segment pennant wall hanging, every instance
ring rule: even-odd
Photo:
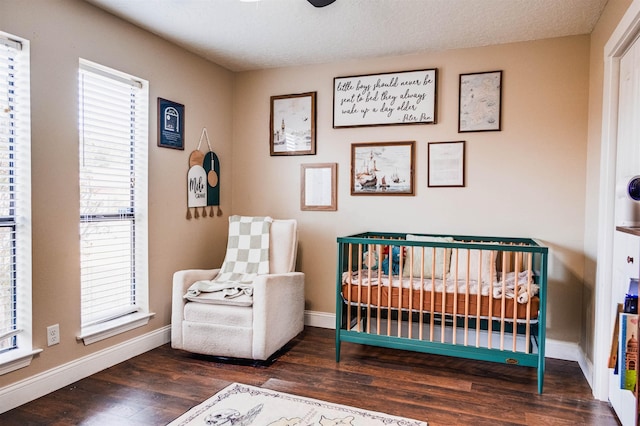
[[[217,217],[223,214],[220,208],[220,184],[219,180],[220,172],[220,164],[217,155],[212,151],[206,128],[203,128],[198,145],[196,150],[192,151],[189,157],[189,167],[187,179],[188,202],[187,219],[196,218],[200,217],[199,209],[201,209],[203,217],[214,217],[214,206],[217,210]],[[206,140],[209,151],[206,155],[200,150],[203,140]],[[206,211],[209,206],[209,212]],[[191,210],[194,211],[192,216]]]

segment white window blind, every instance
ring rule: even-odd
[[[146,245],[141,237],[146,237],[146,186],[147,164],[148,90],[146,82],[81,59],[79,75],[79,98],[80,220],[81,267],[81,323],[83,328],[105,322],[145,309]]]
[[[31,235],[30,228],[30,112],[29,67],[28,49],[23,49],[23,43],[10,39],[0,32],[0,355],[16,349],[31,351]]]

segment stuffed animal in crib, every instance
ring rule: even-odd
[[[363,254],[363,264],[362,262],[363,267],[369,269],[373,270],[377,270],[378,266],[378,252],[374,249],[370,251],[365,251]]]
[[[374,249],[363,252],[363,267],[372,270],[376,270],[381,267],[383,274],[389,274],[389,246],[383,246],[381,255],[383,259],[380,265],[378,251]],[[400,252],[400,246],[391,246],[391,270],[392,274],[399,274]]]
[[[384,258],[381,268],[383,273],[389,275],[389,257],[391,257],[391,274],[399,274],[400,252],[401,248],[398,246],[391,246],[391,256],[388,255],[389,247],[385,247],[387,253]]]

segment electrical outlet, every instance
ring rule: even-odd
[[[55,324],[47,327],[47,345],[50,346],[60,343],[60,339],[59,324]]]

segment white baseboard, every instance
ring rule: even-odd
[[[0,413],[7,411],[35,399],[131,358],[169,342],[170,338],[170,326],[166,326],[146,334],[59,366],[12,384],[0,389],[0,398],[1,404]]]
[[[305,325],[310,326],[322,328],[335,329],[336,325],[335,320],[335,314],[328,313],[324,312],[310,311],[305,311],[305,319],[304,321]]]

